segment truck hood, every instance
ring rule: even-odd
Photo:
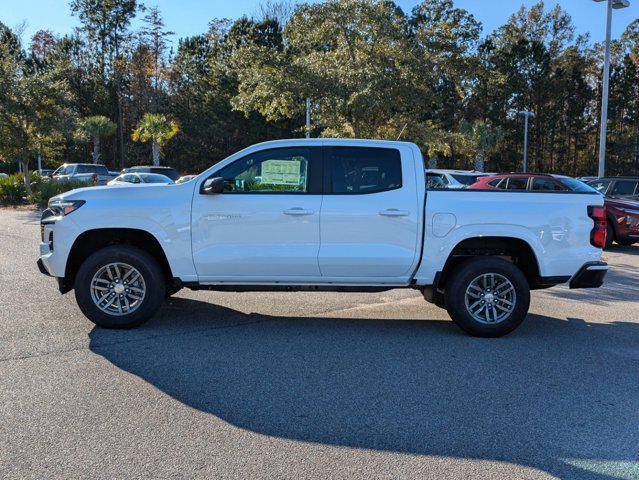
[[[103,201],[116,200],[121,201],[129,198],[132,200],[138,199],[142,197],[146,198],[156,196],[160,198],[173,193],[172,187],[180,187],[187,184],[137,184],[139,185],[95,186],[75,189],[55,196],[50,200],[84,200],[88,202],[92,200],[99,200]]]

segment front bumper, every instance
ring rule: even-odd
[[[573,289],[580,288],[597,288],[602,286],[604,281],[605,276],[609,268],[608,264],[604,262],[586,262],[570,280],[569,284],[569,288]]]
[[[52,276],[51,275],[46,268],[41,258],[40,257],[37,261],[37,266],[40,272],[45,275],[50,276]]]

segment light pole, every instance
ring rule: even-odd
[[[310,124],[310,115],[311,105],[310,98],[307,97],[306,100],[306,138],[310,138],[310,133],[311,129]]]
[[[530,111],[524,110],[517,113],[524,116],[525,120],[524,129],[524,140],[523,163],[523,172],[526,173],[527,171],[527,156],[528,134],[528,126],[530,117],[534,117],[534,113]]]
[[[606,37],[605,44],[604,66],[601,110],[600,129],[599,157],[598,172],[598,177],[603,177],[605,170],[605,158],[606,138],[607,116],[609,81],[610,51],[612,9],[621,9],[629,6],[629,0],[593,0],[597,2],[607,1]]]

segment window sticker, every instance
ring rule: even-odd
[[[277,185],[300,185],[301,175],[301,160],[268,160],[261,163],[261,183]]]

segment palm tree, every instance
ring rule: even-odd
[[[501,139],[503,135],[501,128],[497,127],[493,127],[487,122],[481,120],[477,120],[472,124],[466,124],[462,127],[462,131],[466,137],[470,151],[474,153],[475,157],[475,170],[482,172],[484,171],[484,165],[486,157],[494,150]]]
[[[419,142],[424,145],[428,158],[428,168],[434,169],[437,168],[438,157],[442,155],[447,157],[451,156],[454,150],[462,150],[466,141],[465,137],[460,132],[451,132],[440,128],[431,121],[427,120],[418,133]]]
[[[176,122],[172,120],[168,120],[164,114],[156,114],[146,113],[139,122],[137,127],[133,132],[132,137],[134,141],[146,142],[152,140],[152,151],[153,165],[159,165],[161,149],[173,136],[179,132],[179,128]]]
[[[79,132],[79,138],[92,139],[93,143],[93,149],[92,160],[94,164],[98,163],[100,155],[100,138],[111,136],[115,133],[117,126],[106,117],[101,115],[92,116],[86,117],[80,121]]]

